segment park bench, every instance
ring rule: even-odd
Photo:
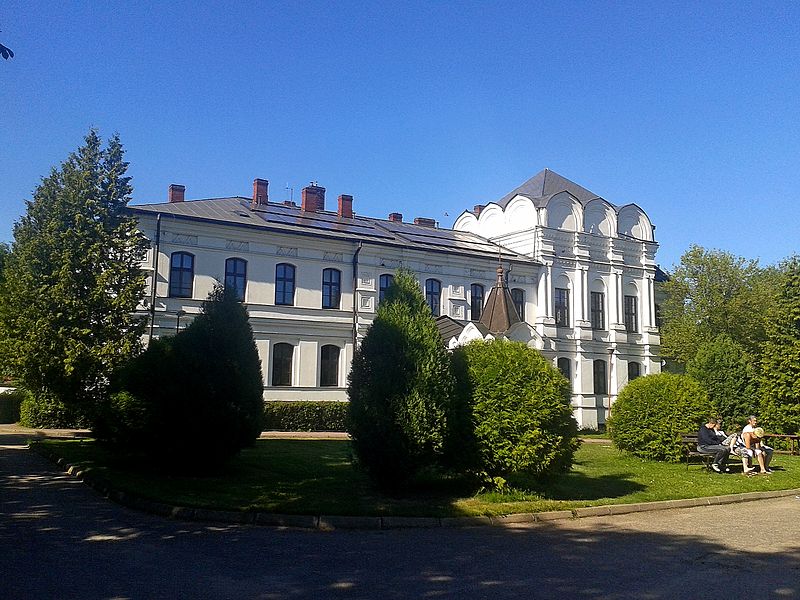
[[[699,457],[702,460],[704,468],[711,471],[711,465],[715,454],[702,453],[697,450],[697,434],[683,433],[681,436],[681,445],[682,451],[685,457],[687,472],[689,468],[689,462],[691,458]]]

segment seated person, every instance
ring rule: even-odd
[[[756,474],[758,470],[754,467],[750,467],[751,452],[747,449],[741,434],[733,434],[726,439],[726,441],[732,454],[739,456],[742,460],[743,474],[746,475]]]
[[[742,432],[742,438],[749,455],[756,458],[758,461],[762,474],[766,473],[768,474],[773,472],[769,467],[773,452],[772,448],[763,443],[762,439],[764,434],[764,430],[757,426],[757,417],[751,415],[748,420],[748,424],[744,428]]]
[[[711,467],[715,472],[720,473],[724,471],[728,472],[731,470],[726,467],[726,462],[730,452],[730,448],[722,444],[715,431],[717,418],[711,416],[705,425],[701,426],[698,432],[697,450],[701,453],[706,454],[714,454],[714,458]]]

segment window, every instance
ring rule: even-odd
[[[435,279],[427,279],[425,285],[425,291],[426,301],[434,317],[440,316],[441,282]]]
[[[521,320],[525,322],[525,295],[524,290],[519,288],[515,288],[511,290],[511,295],[513,303],[516,309],[518,315]]]
[[[170,268],[169,297],[191,298],[193,290],[194,266],[194,255],[184,252],[176,252],[171,255]]]
[[[565,357],[560,357],[557,361],[557,368],[567,380],[571,382],[571,362],[569,358]]]
[[[641,368],[639,363],[635,362],[628,362],[628,382],[632,381],[639,377],[641,373]]]
[[[608,392],[606,369],[606,361],[599,359],[593,361],[593,370],[594,392],[596,394],[607,394]]]
[[[295,267],[289,264],[281,263],[276,266],[275,297],[275,305],[294,305],[295,271]]]
[[[324,345],[321,349],[320,387],[335,387],[339,385],[339,362],[340,348],[333,345]]]
[[[336,309],[340,308],[341,292],[341,272],[336,269],[329,268],[323,270],[322,291],[322,308],[329,308]]]
[[[473,321],[478,321],[481,319],[484,297],[484,286],[480,284],[472,284],[470,289],[471,293],[470,299],[471,319]]]
[[[626,295],[624,298],[624,321],[626,332],[638,332],[637,313],[637,297]]]
[[[568,327],[570,323],[569,318],[569,290],[562,288],[555,288],[555,317],[556,325],[562,327]]]
[[[604,308],[605,302],[605,294],[602,292],[591,292],[590,297],[591,301],[590,312],[591,327],[595,330],[600,330],[605,329],[605,312]]]
[[[273,346],[272,375],[272,386],[291,386],[292,382],[293,345],[286,343],[278,343]]]
[[[394,276],[391,274],[381,274],[379,280],[379,303],[383,301],[389,288],[394,282]]]
[[[243,302],[245,298],[245,294],[247,281],[247,262],[240,258],[228,258],[225,264],[225,288],[233,291],[234,295],[238,301]]]

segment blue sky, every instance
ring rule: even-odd
[[[118,131],[126,148],[134,187],[134,203],[165,201],[169,183],[185,184],[187,199],[251,194],[254,177],[270,179],[270,200],[285,200],[313,180],[326,187],[329,209],[339,194],[353,194],[356,213],[384,218],[389,212],[431,217],[448,227],[462,210],[497,199],[546,166],[616,204],[638,203],[655,223],[661,265],[669,269],[692,242],[772,263],[797,251],[794,211],[800,179],[800,4],[785,2],[607,2],[258,2],[10,2],[0,4],[0,42],[15,50],[15,59],[0,62],[0,240],[11,240],[13,227],[39,180],[78,146],[91,126],[105,138]]]

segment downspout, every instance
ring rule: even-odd
[[[353,318],[352,331],[353,352],[355,353],[357,344],[358,324],[358,310],[357,295],[358,265],[359,265],[358,260],[359,254],[362,248],[362,242],[359,241],[355,250],[352,261],[353,269],[353,275],[352,288],[353,292],[352,305]]]
[[[161,219],[162,215],[160,212],[157,216],[156,226],[155,249],[153,259],[153,268],[151,280],[151,292],[150,315],[150,325],[148,341],[148,346],[152,340],[154,331],[155,307],[156,307],[157,289],[158,261],[160,250]]]

